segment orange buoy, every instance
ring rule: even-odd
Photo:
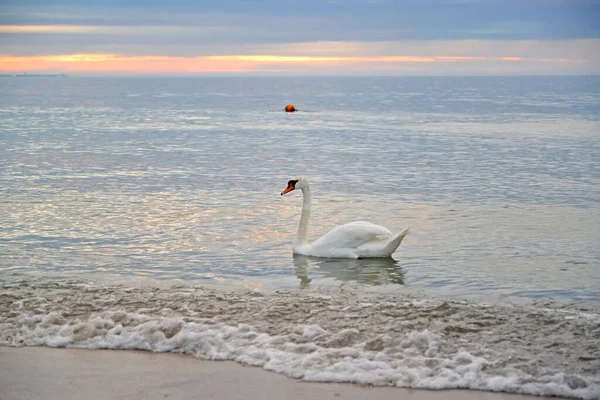
[[[292,104],[288,104],[287,106],[286,104],[285,111],[288,112],[293,112],[297,111],[294,105]]]

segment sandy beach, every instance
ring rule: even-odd
[[[377,400],[398,399],[431,400],[451,399],[484,400],[550,399],[551,398],[466,390],[444,390],[438,391],[405,389],[386,387],[365,387],[349,384],[303,382],[257,368],[243,366],[233,362],[204,361],[185,355],[136,351],[87,350],[81,349],[59,349],[40,347],[24,347],[20,348],[0,347],[0,400],[99,399],[225,399],[229,400],[268,399],[368,399]]]

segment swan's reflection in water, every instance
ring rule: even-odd
[[[398,262],[392,258],[352,259],[329,259],[294,255],[293,258],[295,273],[300,281],[300,287],[304,288],[308,287],[313,278],[332,278],[343,282],[352,281],[364,284],[378,286],[388,284],[404,285],[404,272]]]

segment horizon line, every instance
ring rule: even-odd
[[[243,77],[266,78],[291,77],[300,77],[313,78],[317,77],[338,78],[369,77],[373,78],[382,77],[493,77],[519,77],[558,76],[573,76],[577,77],[586,76],[600,76],[600,72],[566,72],[524,73],[472,73],[466,74],[438,73],[414,74],[408,73],[386,74],[363,74],[359,73],[351,74],[316,74],[304,73],[288,74],[284,73],[276,74],[267,74],[263,72],[247,72],[241,74],[237,72],[228,73],[218,72],[168,74],[152,73],[124,74],[96,74],[52,72],[39,73],[17,72],[1,72],[0,77],[59,77],[82,78],[152,78],[157,77],[161,78],[226,77]]]

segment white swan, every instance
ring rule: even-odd
[[[372,258],[391,257],[392,253],[398,248],[404,238],[408,233],[408,228],[398,234],[393,235],[390,230],[381,226],[367,222],[357,221],[338,226],[311,244],[307,241],[308,228],[311,210],[311,194],[308,180],[298,175],[288,182],[288,187],[280,194],[283,195],[299,188],[303,194],[303,205],[301,217],[297,233],[292,245],[293,253],[307,256],[333,258]]]

